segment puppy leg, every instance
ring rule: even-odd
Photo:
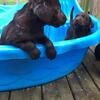
[[[45,36],[42,36],[38,41],[38,43],[43,44],[45,46],[46,50],[46,54],[48,58],[52,60],[53,59],[56,57],[56,51],[54,47],[52,42]]]
[[[23,42],[15,44],[13,45],[22,49],[29,54],[32,59],[36,59],[39,58],[40,54],[40,50],[39,52],[38,48],[36,48],[35,44],[30,41],[26,41],[28,42]]]

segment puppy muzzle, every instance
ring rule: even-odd
[[[55,13],[52,19],[53,24],[57,27],[61,26],[61,25],[65,24],[65,23],[67,19],[65,15],[61,12],[58,12],[56,15]]]

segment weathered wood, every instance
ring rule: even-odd
[[[67,80],[65,79],[67,78],[63,78],[63,79],[55,81],[55,82],[48,84],[43,86],[43,100],[67,100],[65,99],[70,100],[74,100],[69,87],[68,84]]]
[[[89,12],[88,11],[92,14],[93,10],[94,6],[93,8],[94,4],[94,0],[80,0],[80,3],[82,7],[85,11],[85,12]]]
[[[90,14],[94,13],[93,12],[94,4],[95,0],[88,0],[91,2],[89,2]]]
[[[93,53],[95,51],[95,47],[97,46],[91,46],[90,49]]]
[[[68,78],[69,83],[72,91],[73,91],[73,93],[75,100],[89,100],[88,96],[86,95],[77,77],[75,73],[73,73],[69,75]]]
[[[89,2],[90,4],[89,0],[85,0],[86,4],[85,2],[85,12],[88,12],[89,8]]]
[[[36,87],[32,88],[23,90],[16,91],[12,91],[11,95],[10,100],[42,100],[41,91],[41,87]]]
[[[95,50],[95,47],[97,46],[92,46],[94,47],[90,47],[89,54],[88,53],[89,57],[90,57],[94,59],[93,63],[94,63],[96,69],[100,72],[100,61],[97,61],[94,54]]]
[[[97,63],[95,60],[93,53],[89,50],[85,59],[84,62],[85,67],[90,75],[92,79],[100,91],[100,62]]]
[[[0,100],[8,100],[9,96],[9,92],[0,92]]]
[[[76,70],[76,72],[77,76],[83,89],[84,90],[86,95],[88,96],[90,100],[100,100],[100,93],[96,86],[95,85],[91,78],[82,65]]]

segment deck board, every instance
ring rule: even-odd
[[[100,63],[99,61],[97,65],[96,63],[98,62],[96,61],[95,60],[94,56],[90,50],[89,50],[85,59],[84,62],[83,62],[86,69],[90,75],[92,79],[100,91]]]
[[[49,84],[43,86],[43,100],[66,100],[66,98],[69,100],[74,100],[71,92],[67,81],[66,78],[65,78],[58,80]]]
[[[9,96],[9,92],[0,92],[0,100],[8,100]]]
[[[16,91],[12,91],[10,98],[10,100],[42,100],[41,93],[41,87],[34,87],[32,88],[28,89],[30,88]]]
[[[89,98],[91,100],[100,100],[100,93],[98,89],[97,88],[89,75],[86,71],[84,67],[82,66],[80,66],[76,71],[77,76],[83,89],[85,93]]]
[[[83,62],[74,72],[67,76],[63,78],[50,83],[44,85],[31,88],[19,90],[8,92],[1,92],[0,95],[0,100],[100,100],[100,62],[96,61],[93,53],[95,48],[93,47],[91,47],[88,51],[88,52]]]
[[[69,75],[68,78],[68,79],[71,89],[73,93],[73,95],[75,100],[89,100],[87,95],[85,93],[77,77],[75,73],[73,73]]]

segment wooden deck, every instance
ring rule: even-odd
[[[95,59],[93,53],[93,47],[91,50],[90,48],[85,59],[78,69],[76,70],[68,76],[65,77],[52,83],[41,86],[26,89],[22,90],[15,91],[3,92],[0,93],[0,100],[100,100],[100,62],[95,61]]]

